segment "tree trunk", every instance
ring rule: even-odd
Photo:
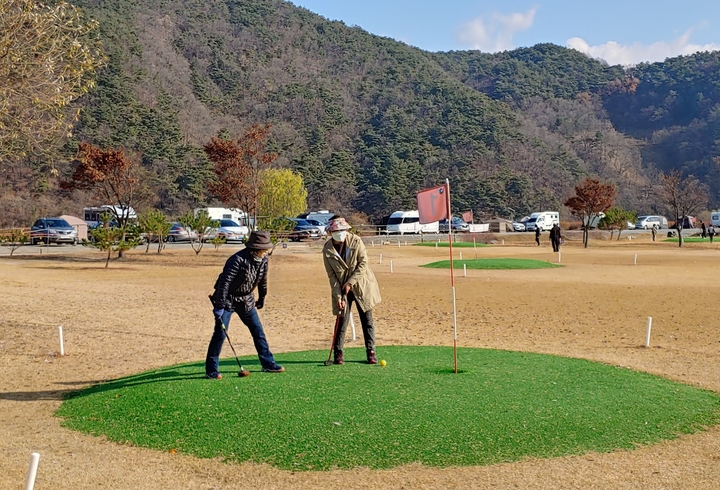
[[[619,228],[618,230],[618,234],[617,241],[620,241],[622,229],[623,228]]]
[[[109,250],[108,248],[108,252],[106,261],[105,268],[108,268],[108,266],[110,258],[112,251],[111,247]]]
[[[588,247],[589,235],[589,229],[586,227],[584,227],[583,230],[583,236],[584,248],[586,248]]]
[[[679,247],[682,247],[683,243],[682,230],[682,226],[678,226],[676,227],[678,234],[678,239]]]

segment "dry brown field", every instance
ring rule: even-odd
[[[258,464],[233,464],[119,444],[65,429],[54,415],[64,393],[98,382],[172,364],[203,360],[213,326],[207,295],[231,250],[223,247],[218,251],[205,249],[198,257],[188,250],[168,250],[159,256],[138,251],[104,269],[102,253],[0,258],[0,488],[23,488],[31,451],[42,454],[35,489],[135,489],[486,488],[720,489],[720,427],[634,450],[551,459],[534,459],[482,467],[436,468],[414,465],[383,471],[363,469],[327,472],[289,472]],[[633,241],[593,242],[588,250],[574,244],[562,248],[562,269],[518,271],[468,271],[468,278],[457,272],[459,345],[556,354],[620,365],[720,392],[720,348],[718,299],[720,295],[720,245],[690,244],[683,248],[642,238]],[[386,345],[452,345],[452,320],[448,271],[420,268],[419,264],[446,258],[447,249],[377,246],[368,248],[384,299],[376,311],[379,356]],[[333,319],[319,245],[279,249],[271,259],[270,290],[262,317],[271,348],[282,362],[282,352],[329,348]],[[525,235],[505,244],[478,249],[481,257],[519,257],[558,261],[549,246],[533,247]],[[240,355],[254,353],[248,332],[235,320],[233,341]],[[653,316],[652,347],[644,348],[646,317]],[[64,327],[66,356],[59,356],[58,328]],[[472,249],[462,249],[466,259],[474,255]]]

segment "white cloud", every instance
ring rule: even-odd
[[[689,55],[701,51],[709,51],[720,50],[720,44],[712,43],[701,45],[690,43],[692,28],[683,35],[669,42],[662,41],[647,45],[636,43],[629,45],[622,45],[614,41],[611,41],[601,45],[591,46],[583,39],[578,37],[568,39],[566,46],[584,53],[593,58],[601,59],[612,65],[618,64],[626,66],[636,65],[641,62],[650,62],[663,61],[667,58],[683,55]]]
[[[478,17],[460,26],[456,34],[456,38],[462,45],[489,52],[494,52],[514,49],[513,38],[515,33],[529,29],[533,24],[537,7],[533,8],[524,13],[517,12],[507,15],[496,12],[488,18]]]

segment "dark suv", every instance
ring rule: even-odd
[[[31,244],[44,243],[69,243],[74,245],[78,243],[77,230],[70,225],[67,221],[61,218],[40,218],[31,226],[30,237]]]

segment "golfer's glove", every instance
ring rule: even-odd
[[[222,318],[223,314],[224,316],[225,310],[222,308],[214,308],[213,311],[214,316],[217,318]]]
[[[256,309],[262,309],[264,306],[264,297],[260,297],[255,303],[255,305]]]

